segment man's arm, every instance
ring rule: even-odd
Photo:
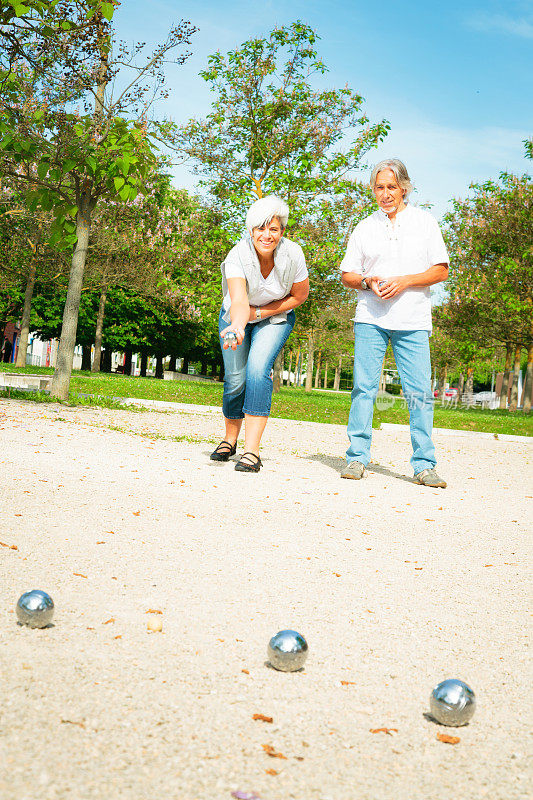
[[[358,290],[362,290],[362,282],[363,278],[372,291],[379,296],[381,296],[378,287],[378,281],[379,279],[373,276],[367,276],[354,272],[341,272],[341,281],[344,286]]]
[[[373,284],[372,288],[382,299],[391,299],[409,288],[419,288],[433,285],[446,280],[449,272],[448,264],[444,263],[439,263],[428,268],[425,272],[401,276],[395,276],[388,279],[382,279],[377,277],[372,280],[376,281],[385,280],[385,282],[380,289],[375,290]]]

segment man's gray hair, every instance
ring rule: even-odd
[[[400,187],[405,190],[404,200],[407,198],[413,189],[413,186],[406,167],[402,161],[396,158],[381,160],[373,169],[370,178],[370,186],[373,191],[375,187],[378,173],[383,170],[389,169],[393,172]]]
[[[246,226],[251,236],[253,228],[260,228],[267,224],[269,224],[274,217],[278,218],[282,227],[285,228],[287,224],[289,212],[289,208],[286,202],[274,195],[270,195],[259,199],[252,204],[247,213],[246,218]]]

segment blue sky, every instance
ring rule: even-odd
[[[365,97],[365,110],[372,120],[387,118],[391,124],[391,132],[379,150],[372,151],[367,160],[370,164],[389,155],[404,159],[417,189],[416,202],[431,202],[437,218],[445,212],[451,197],[465,197],[469,183],[497,177],[500,171],[531,172],[532,162],[524,160],[522,140],[533,135],[533,0],[430,3],[383,0],[379,2],[296,0],[286,3],[200,0],[184,5],[171,0],[124,0],[114,16],[119,36],[128,42],[146,41],[148,45],[164,39],[169,26],[184,17],[199,28],[192,41],[193,54],[184,66],[168,68],[170,96],[160,110],[179,123],[208,113],[210,106],[209,88],[197,73],[205,67],[209,53],[232,50],[248,38],[265,35],[274,27],[300,19],[313,27],[321,38],[317,49],[329,69],[321,84],[332,86],[348,85]],[[193,189],[196,179],[183,167],[176,170],[175,184]]]

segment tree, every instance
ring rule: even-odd
[[[218,316],[222,300],[220,266],[232,244],[232,239],[221,213],[205,200],[189,194],[184,190],[169,189],[165,194],[160,218],[162,229],[166,232],[169,264],[170,283],[185,296],[197,312],[195,340],[189,351],[179,354],[194,360],[202,361],[213,366],[222,365],[218,329]]]
[[[309,80],[312,75],[323,75],[327,70],[314,48],[318,37],[310,27],[300,21],[273,30],[267,37],[249,40],[225,56],[218,52],[209,57],[207,69],[200,73],[215,94],[212,110],[205,120],[194,120],[175,132],[174,147],[193,161],[195,173],[205,176],[202,182],[234,222],[234,230],[238,230],[243,215],[252,200],[269,193],[279,194],[290,204],[292,225],[304,215],[309,216],[325,195],[346,195],[358,190],[353,170],[359,166],[363,156],[386,136],[389,126],[385,120],[373,125],[362,111],[363,98],[349,88],[320,90],[313,89]]]
[[[144,193],[137,195],[134,201],[125,206],[119,201],[111,201],[101,206],[95,219],[95,229],[89,252],[88,284],[99,291],[98,313],[96,318],[95,347],[92,371],[99,372],[105,310],[109,291],[114,286],[128,286],[142,296],[155,295],[159,284],[168,280],[172,259],[166,240],[166,225],[162,218],[164,197],[169,188],[169,177],[155,171],[146,181]]]
[[[533,184],[529,175],[517,176],[502,172],[499,183],[493,181],[472,185],[473,196],[463,201],[454,201],[454,210],[445,217],[447,239],[452,253],[450,278],[448,285],[450,300],[447,306],[445,323],[449,331],[469,330],[472,338],[482,345],[499,343],[515,351],[515,365],[520,362],[520,349],[525,346],[528,350],[528,364],[527,379],[530,397],[533,374],[533,251],[531,235],[531,221],[533,217]],[[502,396],[502,403],[506,403],[506,391]],[[514,400],[510,409],[517,408]]]
[[[22,18],[12,18],[8,24],[13,53],[25,54],[25,62],[2,61],[0,105],[0,165],[5,173],[26,189],[26,197],[30,210],[41,208],[55,215],[50,242],[73,250],[57,363],[51,385],[51,393],[63,400],[67,400],[76,336],[76,328],[93,213],[98,201],[114,199],[129,203],[143,190],[144,180],[155,161],[154,151],[163,126],[147,118],[148,107],[163,90],[162,66],[171,52],[188,43],[195,29],[186,21],[171,29],[168,37],[144,63],[139,63],[141,46],[129,51],[122,45],[114,46],[111,23],[115,2],[89,2],[34,4],[38,7],[30,25]],[[123,89],[113,97],[112,88],[121,68],[131,70],[133,77],[122,81]],[[55,32],[51,47],[56,62],[51,66],[49,55],[38,46],[51,32]],[[184,63],[186,53],[173,58],[176,63]],[[25,6],[13,3],[16,12],[24,13]],[[50,80],[51,74],[59,75],[63,78],[55,83]]]

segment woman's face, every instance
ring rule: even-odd
[[[379,207],[387,214],[393,214],[404,206],[403,197],[406,191],[399,186],[393,171],[389,169],[384,169],[377,173],[374,189],[374,193]]]
[[[260,255],[268,257],[272,255],[280,240],[283,234],[283,229],[278,218],[274,217],[270,222],[263,226],[252,229],[252,240],[256,250]]]

